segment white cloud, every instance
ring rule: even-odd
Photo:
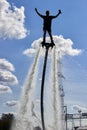
[[[15,69],[12,63],[11,63],[7,60],[3,58],[1,59],[0,60],[0,94],[7,93],[12,93],[12,91],[10,87],[7,85],[14,85],[18,84],[18,80],[17,77],[10,71],[14,71]]]
[[[79,105],[74,105],[73,104],[72,109],[78,111],[79,110],[83,111],[87,111],[87,108]]]
[[[56,46],[57,50],[57,52],[60,52],[61,56],[66,55],[66,54],[69,55],[73,56],[78,55],[82,52],[81,51],[80,49],[74,49],[73,47],[73,43],[71,39],[64,39],[62,35],[59,36],[55,35],[57,36],[53,36],[54,42]],[[25,54],[29,56],[31,53],[33,55],[35,51],[32,50],[35,49],[33,50],[37,49],[40,45],[41,47],[42,38],[38,38],[40,39],[34,41],[31,46],[31,48],[24,51],[23,54]],[[49,37],[46,37],[47,42],[51,43],[50,42],[50,41]]]
[[[0,69],[0,83],[7,84],[14,85],[18,84],[18,81],[15,75],[14,75],[9,71],[4,70],[4,71]]]
[[[8,0],[0,0],[0,38],[8,38],[13,39],[11,38],[20,39],[25,38],[28,32],[24,25],[25,19],[24,11],[24,7],[22,6],[19,8],[18,8],[15,6],[10,5],[7,1]]]
[[[11,101],[7,101],[6,104],[8,107],[12,107],[18,105],[18,101],[13,100]]]
[[[0,69],[6,70],[13,71],[15,70],[13,65],[8,61],[7,60],[2,58],[1,60],[0,58]]]
[[[35,49],[32,48],[28,49],[27,49],[22,53],[28,56],[33,56],[31,55],[35,54],[36,50],[35,52]]]
[[[12,93],[12,91],[9,87],[4,85],[0,85],[0,94],[8,93]]]

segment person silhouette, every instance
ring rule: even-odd
[[[58,10],[58,13],[54,16],[48,15],[50,14],[49,10],[46,11],[46,15],[43,15],[38,12],[37,8],[35,8],[36,13],[42,18],[43,18],[43,33],[44,31],[43,38],[43,42],[42,43],[44,44],[46,40],[45,37],[46,37],[46,33],[47,31],[50,37],[51,41],[51,42],[54,46],[55,45],[53,41],[51,28],[52,20],[53,19],[57,17],[61,14],[61,10]]]

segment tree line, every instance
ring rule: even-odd
[[[0,130],[10,130],[12,125],[12,121],[14,120],[14,115],[9,113],[10,114],[2,114],[1,118],[0,119]]]

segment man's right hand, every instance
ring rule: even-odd
[[[36,13],[37,12],[37,8],[35,8]]]
[[[59,11],[59,14],[63,13],[60,11],[62,10],[57,10]]]

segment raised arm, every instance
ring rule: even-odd
[[[43,18],[43,15],[38,12],[37,8],[35,8],[36,13],[41,17]]]
[[[54,18],[58,17],[62,12],[60,11],[62,10],[58,10],[58,13],[54,16],[52,17]]]

